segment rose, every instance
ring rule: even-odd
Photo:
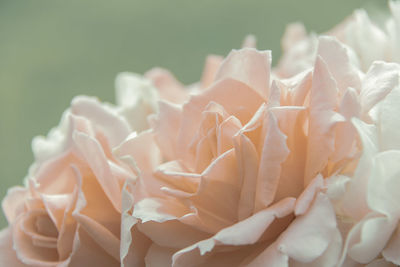
[[[3,209],[9,222],[10,226],[1,232],[1,246],[0,265],[5,266],[31,265],[38,266],[80,266],[84,265],[103,266],[119,266],[119,259],[121,212],[121,191],[125,181],[135,179],[135,175],[124,163],[113,156],[112,149],[116,146],[135,130],[141,130],[146,127],[144,118],[155,110],[156,91],[148,81],[133,74],[120,74],[117,80],[117,101],[121,105],[115,106],[100,103],[96,99],[87,97],[78,97],[73,100],[70,108],[64,113],[60,125],[51,131],[47,137],[36,137],[33,142],[35,161],[30,170],[24,187],[12,187],[3,201]]]
[[[139,236],[138,230],[152,240],[145,257],[146,265],[158,265],[188,266],[195,265],[223,265],[256,264],[286,266],[288,262],[310,266],[331,266],[337,262],[341,246],[341,236],[336,226],[335,214],[325,191],[325,179],[337,173],[352,173],[358,156],[356,132],[351,123],[351,118],[361,116],[359,100],[359,93],[363,87],[359,72],[351,63],[349,51],[334,39],[325,37],[318,40],[318,56],[313,70],[304,72],[290,79],[270,82],[270,53],[248,49],[234,51],[223,61],[214,81],[209,88],[193,96],[182,106],[162,102],[157,116],[152,119],[152,130],[127,140],[116,150],[117,155],[133,159],[132,164],[140,170],[139,181],[126,192],[124,223],[130,221],[122,231],[129,233],[133,224],[134,229],[124,244],[124,256],[135,255],[135,236]],[[152,147],[145,152],[142,147]]]
[[[398,47],[400,47],[400,3],[397,1],[389,1],[391,16],[383,23],[386,27],[383,29],[379,27],[369,18],[367,13],[363,10],[357,10],[348,18],[333,29],[323,34],[335,37],[350,49],[353,64],[358,66],[361,70],[366,72],[370,67],[374,61],[381,60],[389,62],[400,62],[400,53]],[[312,34],[308,36],[302,24],[296,23],[288,26],[286,31],[282,40],[283,54],[274,72],[281,77],[289,77],[298,73],[312,66],[316,56],[317,40],[316,34]]]
[[[25,264],[39,266],[58,266],[90,264],[114,266],[119,264],[119,233],[120,223],[121,187],[125,179],[132,179],[131,175],[111,156],[111,149],[124,139],[131,132],[128,123],[113,110],[90,98],[78,97],[73,101],[70,109],[65,112],[59,127],[52,130],[47,138],[37,137],[33,142],[35,161],[26,180],[27,186],[11,188],[3,202],[3,208],[10,225],[5,231],[9,231],[18,260]],[[3,254],[0,258],[7,259],[8,256]]]
[[[399,199],[397,188],[400,180],[398,162],[400,158],[398,126],[400,125],[400,121],[397,115],[399,113],[400,89],[399,85],[400,73],[400,64],[375,63],[369,72],[370,76],[368,88],[374,89],[374,93],[369,92],[369,98],[383,99],[364,114],[370,118],[367,123],[355,118],[353,122],[357,129],[362,141],[363,152],[354,175],[332,177],[331,192],[337,192],[333,198],[337,200],[335,204],[340,223],[348,232],[341,262],[348,264],[360,263],[364,264],[380,258],[381,264],[400,264],[400,260],[398,252],[400,248],[399,227],[400,211],[398,207]]]

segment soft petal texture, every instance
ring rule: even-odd
[[[343,243],[342,223],[337,225],[335,211],[339,209],[332,203],[339,203],[350,182],[346,175],[353,174],[359,161],[361,148],[353,118],[366,119],[360,115],[365,103],[360,100],[360,94],[369,83],[364,81],[366,76],[354,65],[352,52],[333,37],[316,38],[316,44],[319,48],[317,59],[310,69],[287,79],[274,79],[271,73],[269,52],[260,52],[252,48],[232,51],[220,65],[213,79],[204,77],[208,87],[191,95],[185,103],[179,104],[161,100],[158,113],[150,118],[151,130],[143,134],[153,137],[151,145],[144,140],[134,145],[130,140],[139,140],[140,135],[130,138],[114,151],[122,158],[131,156],[139,173],[134,192],[130,192],[133,210],[124,220],[149,238],[152,244],[146,254],[146,263],[151,264],[160,264],[160,259],[175,266],[276,266],[333,266],[339,262]],[[147,164],[142,160],[153,154],[150,150],[161,155],[151,164]],[[387,80],[384,72],[377,72],[377,79]],[[139,156],[136,151],[145,146],[150,147]],[[131,253],[124,246],[124,255]]]
[[[152,84],[150,80],[144,78],[137,74],[124,72],[118,75],[115,82],[116,90],[116,101],[119,107],[119,113],[126,118],[131,127],[132,130],[137,131],[141,131],[148,128],[147,116],[157,111],[157,105],[158,95],[157,91]]]
[[[4,246],[0,253],[0,259],[11,262],[3,266],[17,266],[25,264],[36,266],[120,266],[120,242],[123,185],[128,181],[134,182],[137,175],[128,165],[113,154],[113,150],[131,134],[133,125],[129,120],[128,108],[134,109],[138,105],[142,88],[140,82],[124,81],[129,84],[119,84],[119,106],[103,103],[94,98],[81,96],[74,98],[69,109],[64,112],[59,126],[50,131],[47,137],[36,137],[32,143],[35,161],[28,173],[25,187],[13,187],[1,204],[10,224],[2,233],[1,239]],[[149,245],[136,245],[136,262],[144,262],[145,251]],[[5,248],[7,243],[15,252]],[[146,120],[147,113],[139,115]],[[126,79],[120,75],[119,79]],[[144,242],[148,238],[143,237]]]

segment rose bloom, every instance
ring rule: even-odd
[[[0,266],[120,266],[121,190],[126,180],[135,179],[135,174],[121,161],[112,155],[112,149],[118,145],[135,130],[146,128],[146,122],[139,118],[154,112],[156,90],[149,81],[134,74],[123,73],[117,79],[117,106],[100,103],[97,99],[86,97],[76,97],[68,110],[64,112],[60,125],[52,130],[47,137],[38,137],[33,140],[33,149],[35,160],[26,179],[26,187],[12,187],[3,201],[3,209],[9,223],[8,227],[0,232]]]
[[[365,10],[356,10],[351,16],[334,28],[323,34],[335,37],[349,49],[352,63],[365,72],[369,69],[373,62],[379,60],[389,62],[395,62],[400,63],[400,1],[389,1],[389,6],[391,14],[383,24],[383,27],[377,26],[369,17]],[[280,77],[290,77],[308,68],[312,67],[317,53],[318,41],[317,35],[313,33],[308,35],[303,25],[299,23],[295,23],[288,26],[283,38],[282,43],[283,54],[275,70],[276,74]]]
[[[145,255],[145,266],[289,266],[335,266],[342,255],[342,241],[346,233],[341,224],[337,227],[336,216],[330,198],[340,191],[341,181],[334,181],[336,176],[353,175],[362,149],[352,118],[369,121],[368,112],[378,104],[392,88],[387,88],[386,63],[377,63],[365,74],[352,64],[351,51],[333,38],[321,36],[318,40],[317,58],[312,69],[285,80],[271,80],[271,57],[268,51],[261,52],[251,48],[232,51],[212,74],[213,80],[209,86],[197,91],[181,106],[161,100],[158,114],[150,118],[151,129],[125,140],[115,151],[115,155],[129,160],[131,167],[138,170],[138,179],[124,190],[122,226],[121,255],[123,264],[130,267],[139,255]],[[369,266],[380,263],[378,259]]]
[[[342,256],[340,263],[344,262],[343,266],[361,266],[375,259],[380,261],[380,266],[400,266],[400,233],[399,226],[400,212],[399,205],[400,201],[398,192],[400,177],[399,161],[400,157],[400,137],[399,133],[400,119],[398,115],[400,111],[400,88],[399,84],[400,74],[400,64],[380,63],[380,66],[376,65],[376,74],[379,69],[385,73],[386,79],[379,81],[382,90],[376,91],[376,96],[384,99],[363,115],[369,117],[364,121],[354,118],[353,122],[356,127],[361,138],[362,154],[353,176],[339,175],[331,177],[332,185],[329,190],[335,203],[339,221],[348,232]],[[375,86],[380,86],[375,81]]]

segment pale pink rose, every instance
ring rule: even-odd
[[[338,224],[344,239],[344,246],[338,266],[392,266],[392,264],[400,264],[398,253],[400,246],[398,234],[399,211],[391,207],[400,203],[396,193],[392,192],[392,188],[397,188],[397,181],[399,177],[394,174],[399,169],[394,161],[400,142],[398,138],[398,104],[400,65],[376,60],[383,60],[391,62],[400,62],[399,52],[400,42],[400,2],[389,2],[391,15],[386,22],[386,28],[382,29],[372,22],[365,11],[359,10],[345,21],[327,33],[338,39],[347,53],[353,69],[359,68],[359,75],[362,81],[361,86],[356,88],[355,103],[349,105],[357,106],[357,119],[353,119],[353,124],[357,130],[357,135],[360,140],[357,145],[358,149],[362,154],[353,172],[344,172],[333,175],[328,179],[328,195],[333,202],[338,220]],[[314,35],[308,36],[302,26],[297,23],[288,28],[283,40],[284,54],[274,73],[282,77],[290,76],[311,68],[313,61],[318,53],[318,38]],[[344,74],[349,70],[338,66],[332,71],[340,71]],[[291,64],[292,60],[297,63]]]
[[[353,123],[357,129],[361,140],[362,154],[357,167],[353,175],[335,176],[331,178],[330,192],[334,193],[332,199],[334,199],[339,222],[347,232],[346,240],[342,256],[343,266],[351,266],[356,263],[366,264],[377,258],[384,262],[400,265],[400,233],[399,228],[400,212],[399,205],[400,201],[398,190],[400,183],[400,170],[399,166],[400,154],[400,119],[398,115],[400,111],[400,68],[399,64],[379,62],[373,64],[367,75],[365,86],[368,90],[361,93],[364,105],[372,108],[365,110],[365,120],[353,119]],[[375,100],[376,104],[372,105]]]
[[[380,87],[370,88],[375,72],[364,77],[352,63],[348,50],[334,38],[322,37],[318,40],[317,57],[313,68],[286,80],[271,80],[270,53],[248,48],[232,51],[222,63],[210,87],[190,97],[182,106],[163,101],[159,104],[159,113],[150,120],[153,129],[126,140],[115,150],[115,154],[130,161],[130,165],[140,171],[137,182],[125,190],[123,230],[127,235],[120,253],[127,267],[138,252],[135,236],[142,240],[142,233],[152,241],[144,261],[149,266],[314,266],[333,266],[338,262],[342,247],[342,237],[336,224],[336,216],[326,190],[332,176],[353,174],[360,155],[359,139],[351,120],[355,117],[367,120],[371,119],[365,114],[384,97],[375,93]]]
[[[12,187],[1,204],[10,225],[0,233],[0,266],[120,266],[120,256],[121,193],[124,182],[135,178],[129,168],[112,154],[112,150],[132,132],[127,121],[118,114],[119,108],[103,104],[91,97],[78,97],[73,100],[70,108],[64,113],[60,125],[52,130],[47,137],[36,137],[33,142],[35,161],[28,174],[25,187]]]
[[[395,62],[400,63],[400,1],[389,1],[389,5],[391,14],[383,24],[383,27],[378,26],[373,20],[371,20],[365,10],[357,10],[343,22],[331,30],[323,34],[335,37],[347,47],[351,56],[352,64],[359,67],[361,71],[365,72],[369,69],[373,62],[379,60],[389,62]],[[282,40],[282,46],[283,52],[278,64],[274,71],[280,77],[289,77],[312,67],[317,53],[317,35],[312,32],[309,36],[301,23],[296,23],[288,26],[286,31]]]

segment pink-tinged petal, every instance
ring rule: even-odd
[[[222,122],[217,128],[217,154],[218,156],[224,153],[235,146],[234,145],[233,137],[242,127],[242,126],[239,120],[233,116],[230,116]]]
[[[120,248],[120,259],[122,267],[127,266],[144,266],[144,258],[151,243],[151,241],[135,227],[137,220],[136,218],[132,216],[132,211],[134,202],[133,193],[134,191],[133,184],[127,181],[124,186],[122,192],[122,204],[121,225]]]
[[[74,214],[74,217],[79,224],[81,228],[85,230],[90,237],[101,247],[110,255],[115,259],[118,260],[120,259],[119,250],[120,246],[120,242],[118,238],[106,228],[89,217],[84,215],[78,214]]]
[[[169,71],[161,68],[155,68],[145,73],[145,77],[151,80],[156,88],[157,88],[161,99],[166,100],[172,103],[176,103],[178,104],[182,103],[187,100],[188,96],[188,92],[187,92],[182,84],[178,81],[176,79]]]
[[[264,210],[257,213],[250,217],[220,231],[212,237],[201,241],[193,245],[179,251],[174,256],[174,262],[181,262],[183,261],[196,250],[199,250],[201,256],[213,251],[217,245],[232,245],[237,246],[254,244],[262,238],[265,233],[275,220],[285,217],[293,212],[295,200],[292,197],[281,201]]]
[[[75,132],[74,136],[74,140],[77,146],[84,157],[102,188],[116,210],[120,212],[121,206],[121,190],[117,179],[113,176],[109,166],[107,160],[106,156],[100,144],[96,140],[89,136],[83,133]]]
[[[309,93],[311,88],[312,88],[312,72],[310,71],[305,71],[293,77],[295,84],[294,82],[293,89],[289,92],[290,98],[290,102],[289,100],[287,105],[298,106],[304,106],[305,104],[306,98]]]
[[[307,187],[300,195],[296,200],[295,213],[296,216],[302,215],[306,213],[313,201],[318,191],[322,188],[324,184],[323,177],[319,174],[318,176],[313,179]]]
[[[322,172],[327,164],[329,157],[334,150],[335,133],[334,128],[338,122],[344,121],[344,118],[339,114],[335,112],[338,99],[337,85],[329,71],[326,64],[321,57],[318,56],[315,65],[313,80],[310,96],[310,114],[309,123],[307,157],[304,183],[305,187],[318,173]]]
[[[268,127],[263,144],[263,148],[261,153],[260,164],[258,172],[255,201],[255,212],[259,211],[270,205],[274,199],[279,183],[281,171],[281,165],[286,159],[290,152],[286,144],[286,136],[280,131],[276,117],[271,111],[267,115]]]
[[[122,142],[125,138],[131,131],[130,127],[125,119],[119,115],[116,110],[110,107],[103,104],[103,105],[97,100],[93,98],[81,96],[74,98],[71,104],[71,112],[76,115],[84,117],[90,121],[95,128],[103,133],[106,137],[107,141],[111,147],[114,147]]]
[[[154,131],[155,139],[166,160],[172,160],[177,158],[178,156],[175,151],[178,144],[178,137],[179,129],[181,125],[182,115],[182,111],[180,106],[174,105],[160,100],[159,105],[159,111],[157,115],[152,117],[153,131]]]
[[[297,261],[304,262],[311,262],[319,257],[324,253],[335,236],[337,231],[336,224],[336,216],[330,201],[327,196],[321,193],[317,193],[314,202],[305,214],[297,217],[290,225],[280,236],[277,241],[278,243],[278,251],[275,252],[287,254],[291,258]]]
[[[252,117],[259,107],[263,102],[263,100],[258,93],[243,83],[239,81],[231,79],[224,79],[214,84],[212,87],[198,95],[192,96],[187,104],[183,106],[182,121],[177,140],[179,140],[175,149],[178,153],[178,158],[181,158],[187,166],[193,168],[194,159],[195,155],[190,150],[193,140],[196,136],[199,129],[199,123],[202,119],[204,109],[208,106],[211,101],[216,103],[223,107],[226,113],[239,119],[242,125],[247,123]]]
[[[281,165],[279,181],[275,195],[274,201],[278,201],[287,197],[297,197],[303,191],[304,187],[303,182],[304,178],[305,158],[307,142],[303,127],[307,111],[304,107],[288,106],[283,106],[272,108],[269,110],[276,116],[281,133],[286,136],[286,149],[290,152],[287,157]]]
[[[178,200],[172,199],[150,198],[146,198],[136,203],[134,208],[133,215],[135,218],[140,219],[142,223],[153,221],[161,223],[179,218],[190,212],[190,210]]]
[[[201,80],[201,84],[202,88],[206,88],[208,87],[214,82],[216,74],[223,60],[223,57],[215,55],[209,55],[206,59],[205,65],[202,76]]]
[[[153,134],[150,130],[148,131],[143,131],[138,135],[132,134],[125,139],[121,144],[113,150],[113,154],[118,157],[122,159],[128,157],[132,158],[135,165],[136,165],[134,169],[138,169],[139,172],[143,172],[150,173],[161,163],[161,157],[159,149],[156,144],[154,138]]]
[[[400,229],[398,225],[396,230],[392,235],[385,248],[383,249],[382,254],[384,258],[388,261],[393,263],[397,265],[400,265],[400,252],[399,254],[400,248]]]
[[[188,197],[193,195],[197,193],[201,179],[201,175],[199,174],[187,172],[182,167],[180,163],[176,161],[171,161],[166,163],[159,165],[157,169],[154,174],[160,181],[165,182],[165,186],[161,187],[162,191],[166,192],[168,187],[168,192],[172,193],[171,189],[174,190],[173,195],[177,197]],[[164,185],[160,182],[160,186]],[[179,192],[179,194],[174,194]]]
[[[223,62],[216,76],[216,80],[220,80],[228,78],[232,78],[241,81],[258,92],[262,96],[265,98],[269,95],[271,66],[271,51],[258,51],[255,49],[249,48],[245,48],[240,50],[232,50],[225,60]]]
[[[344,93],[349,86],[358,90],[359,90],[361,85],[361,81],[356,66],[351,62],[348,49],[334,37],[323,36],[319,38],[318,56],[321,56],[327,65],[329,70],[336,82],[340,92]]]
[[[152,244],[145,258],[145,263],[146,267],[170,267],[172,263],[172,256],[176,250],[171,248],[165,247],[160,246],[156,244]]]
[[[149,248],[152,243],[152,241],[145,235],[142,232],[141,233],[135,225],[131,230],[130,236],[131,235],[133,240],[130,247],[129,248],[128,254],[126,256],[123,260],[121,258],[121,266],[128,266],[126,267],[133,266],[145,266],[144,260]]]
[[[268,98],[268,107],[277,107],[281,105],[281,89],[279,83],[278,85],[278,81],[274,80],[272,83]]]
[[[72,127],[71,115],[70,110],[66,110],[63,114],[60,122],[58,126],[50,130],[46,137],[42,136],[37,136],[33,138],[32,143],[32,149],[34,156],[36,165],[39,165],[49,159],[64,152],[70,145],[72,137],[71,134],[74,127]]]
[[[190,251],[191,247],[186,248],[181,250],[174,254],[172,266],[175,267],[219,267],[224,266],[228,267],[233,266],[247,266],[247,259],[252,254],[260,250],[261,245],[250,245],[252,246],[241,247],[237,247],[221,246],[211,253],[209,253],[202,255],[199,250],[191,250]]]
[[[55,244],[57,240],[49,240],[52,238],[47,238],[43,236],[38,233],[32,231],[32,227],[28,225],[34,223],[35,218],[35,214],[29,213],[22,216],[21,215],[14,224],[12,228],[13,247],[17,254],[18,259],[25,264],[30,265],[48,266],[52,266],[56,265],[59,260],[57,251],[54,246],[52,247],[45,245],[46,240]],[[40,241],[44,241],[41,244]]]
[[[241,220],[251,216],[254,211],[255,200],[257,184],[257,176],[258,172],[259,162],[257,151],[250,139],[241,133],[235,137],[236,145],[235,149],[237,157],[238,163],[238,167],[240,174],[240,178],[242,182],[239,204],[238,211],[238,219]]]
[[[382,62],[374,62],[368,71],[362,83],[362,91],[360,92],[360,96],[361,112],[362,116],[367,116],[369,111],[379,102],[385,98],[389,93],[393,89],[399,84],[399,74],[400,68],[398,64]]]
[[[244,245],[253,244],[259,240],[274,220],[288,216],[289,214],[293,212],[294,204],[294,198],[286,198],[255,214],[250,217],[235,224],[230,227],[223,229],[216,234],[213,238],[214,240],[223,244],[230,245]]]
[[[71,199],[66,208],[64,212],[64,219],[58,234],[57,250],[59,255],[59,259],[63,260],[67,260],[71,253],[73,245],[75,232],[76,232],[76,222],[72,214],[76,206],[77,201],[78,197],[78,189],[76,188],[73,193]]]
[[[70,204],[73,200],[74,197],[73,194],[69,195],[68,194],[48,195],[42,194],[41,197],[43,201],[43,203],[49,216],[50,216],[58,230],[59,231],[60,231],[65,218],[64,217],[66,210]]]
[[[189,246],[194,243],[207,238],[210,236],[209,234],[197,229],[192,225],[188,225],[181,222],[183,220],[179,217],[180,221],[178,219],[174,220],[170,220],[160,223],[154,221],[150,221],[143,223],[139,223],[137,226],[139,230],[143,233],[155,243],[162,246],[171,247],[179,249],[180,248]]]
[[[31,191],[37,193],[52,195],[63,194],[68,194],[72,193],[75,187],[77,182],[73,168],[71,168],[71,165],[76,164],[81,164],[80,160],[75,156],[71,153],[65,153],[45,162],[35,171],[35,175],[30,179],[31,183]]]
[[[26,198],[28,195],[28,190],[22,187],[17,186],[9,189],[8,189],[6,197],[3,199],[2,204],[2,208],[5,215],[9,224],[12,224],[19,215],[24,212],[25,208],[24,207],[24,202]]]
[[[2,229],[0,232],[0,266],[4,266],[4,267],[8,266],[13,267],[25,267],[29,266],[24,264],[17,258],[14,248],[13,250],[12,234],[12,230],[9,226],[9,228]]]
[[[91,240],[95,242],[114,258],[119,261],[120,257],[119,253],[120,243],[119,239],[120,235],[120,213],[116,211],[110,202],[105,196],[104,192],[95,178],[85,174],[81,180],[79,189],[77,196],[77,201],[74,209],[72,215],[82,230],[91,237]]]
[[[203,220],[209,220],[210,224],[208,225],[219,225],[223,227],[230,225],[237,220],[237,210],[240,193],[240,184],[239,173],[237,167],[235,151],[233,149],[226,152],[213,161],[209,166],[202,174],[202,179],[197,193],[190,198]],[[216,223],[211,223],[213,221]]]
[[[83,175],[82,183],[79,187],[77,194],[77,198],[75,207],[72,213],[74,217],[78,215],[85,216],[89,218],[97,223],[101,225],[109,231],[116,237],[120,237],[120,224],[121,220],[120,216],[120,212],[115,209],[111,202],[107,197],[102,188],[94,176],[89,174]]]
[[[74,244],[70,262],[68,266],[74,267],[89,266],[109,267],[116,266],[120,266],[119,260],[117,260],[104,251],[90,236],[84,229],[78,226],[74,240]]]
[[[192,211],[185,206],[179,200],[173,199],[167,199],[145,198],[136,204],[133,212],[133,216],[141,221],[137,226],[139,230],[145,234],[156,243],[163,246],[176,247],[183,247],[208,237],[205,233],[196,229],[197,226],[192,220],[190,225],[186,225],[181,222],[187,221],[186,217],[193,216]]]

